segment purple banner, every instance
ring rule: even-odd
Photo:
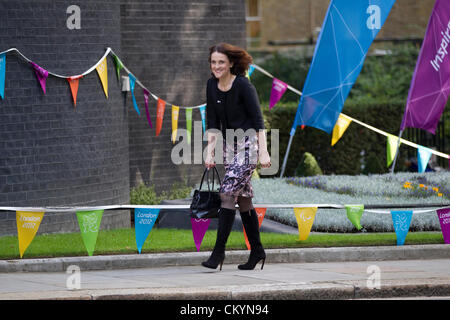
[[[191,218],[192,229],[194,241],[194,242],[198,252],[199,252],[202,241],[211,221],[209,220],[211,219],[199,219]]]
[[[46,80],[48,77],[48,71],[42,68],[35,63],[34,62],[30,62],[30,63],[34,69],[36,76],[39,82],[44,93],[45,95],[46,91]]]
[[[446,0],[437,0],[433,9],[413,76],[402,122],[400,129],[402,130],[406,127],[420,128],[428,131],[434,134],[441,115],[445,107],[450,90],[450,61],[448,56],[450,48],[447,48],[450,43],[450,1]]]
[[[445,208],[447,209],[443,209],[437,210],[437,213],[440,223],[444,241],[446,244],[450,244],[450,208]]]

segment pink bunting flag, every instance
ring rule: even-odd
[[[272,89],[271,91],[269,108],[270,110],[281,98],[287,89],[288,85],[282,81],[276,78],[273,78]]]
[[[443,209],[437,210],[437,214],[440,222],[442,234],[443,234],[444,241],[446,244],[450,244],[450,208],[447,208]]]
[[[199,251],[203,239],[206,232],[209,227],[210,223],[210,219],[199,219],[191,218],[191,222],[194,241],[194,242],[198,252]]]
[[[30,62],[30,63],[34,69],[36,76],[39,82],[44,93],[45,95],[46,91],[46,80],[48,77],[48,71],[42,68],[35,63],[34,62]]]
[[[149,111],[148,105],[150,92],[147,89],[143,88],[143,92],[145,101],[145,108],[146,112],[147,120],[149,124],[150,128],[153,128],[150,116]]]

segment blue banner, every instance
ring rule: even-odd
[[[4,53],[2,54],[0,54],[0,95],[3,100],[4,98],[5,80],[6,62],[6,54]]]
[[[136,80],[135,76],[133,74],[129,73],[130,90],[132,95],[133,104],[136,111],[137,111],[138,115],[140,115],[140,112],[135,98],[134,91]]]
[[[356,1],[346,0],[332,0],[330,4],[318,39],[310,69],[305,82],[293,126],[291,130],[291,136],[295,133],[296,127],[300,125],[305,125],[317,128],[330,134],[342,110],[345,101],[362,68],[368,49],[384,23],[393,5],[396,0],[360,0]]]
[[[135,226],[135,231],[136,243],[138,251],[140,254],[143,245],[145,242],[159,214],[160,209],[153,209],[135,208],[135,221],[134,219]]]
[[[413,212],[411,211],[391,211],[392,218],[394,229],[396,233],[397,241],[397,245],[403,245],[405,241],[406,236],[409,230]]]

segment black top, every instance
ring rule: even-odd
[[[208,129],[216,129],[221,130],[225,137],[225,129],[242,129],[245,131],[251,128],[257,131],[265,128],[262,113],[260,107],[259,101],[255,87],[250,82],[247,77],[237,75],[229,91],[223,92],[218,87],[218,79],[211,77],[207,83],[207,103],[206,107],[207,115],[207,123]]]

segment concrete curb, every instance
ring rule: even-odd
[[[70,265],[76,265],[82,270],[105,270],[124,269],[198,265],[209,257],[211,252],[168,253],[97,256],[70,257],[37,259],[7,260],[0,261],[0,273],[21,272],[65,272]],[[436,245],[415,245],[371,247],[350,247],[314,248],[266,249],[267,258],[266,263],[293,263],[359,261],[372,261],[418,259],[450,259],[450,246],[443,244]],[[244,262],[248,259],[249,252],[245,250],[238,250],[234,251],[227,251],[224,264],[236,264]]]
[[[156,288],[110,289],[62,291],[23,293],[10,293],[6,296],[8,300],[21,300],[25,299],[32,300],[197,300],[236,300],[240,301],[251,300],[338,300],[361,299],[380,299],[406,297],[429,297],[450,296],[450,284],[440,281],[428,284],[429,280],[419,280],[407,283],[386,283],[379,289],[370,289],[361,285],[353,283],[328,282],[311,284],[301,283],[253,285],[239,286],[211,286],[190,288],[186,287]],[[0,293],[0,300],[4,299]]]

